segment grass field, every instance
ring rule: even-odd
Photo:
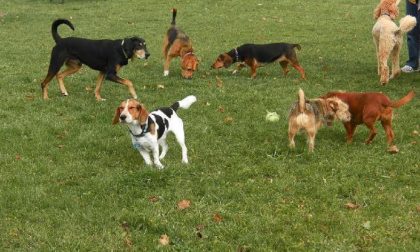
[[[161,250],[198,251],[414,251],[420,248],[420,183],[419,113],[419,98],[394,111],[395,142],[401,151],[393,156],[386,152],[385,133],[378,123],[378,134],[372,145],[363,144],[368,132],[364,126],[358,128],[353,144],[346,145],[344,127],[339,123],[318,132],[314,154],[308,154],[305,137],[299,134],[295,152],[288,149],[286,119],[290,105],[296,100],[298,88],[303,88],[308,97],[317,97],[331,90],[380,91],[397,100],[413,88],[419,94],[420,74],[403,75],[383,88],[376,73],[375,51],[371,36],[372,12],[378,1],[353,0],[328,0],[315,2],[286,0],[280,1],[171,1],[133,0],[117,1],[65,0],[64,4],[46,0],[0,0],[0,124],[0,251],[121,251],[125,250],[142,251]],[[181,150],[172,136],[169,140],[170,151],[162,163],[167,167],[161,171],[144,165],[142,157],[132,148],[126,127],[110,125],[115,109],[129,94],[125,87],[109,82],[104,83],[102,94],[106,101],[97,103],[93,94],[96,73],[86,67],[79,73],[65,80],[69,97],[62,97],[55,79],[50,85],[48,102],[41,99],[40,83],[46,74],[51,49],[54,43],[50,33],[51,23],[57,18],[71,19],[76,31],[60,26],[61,37],[74,36],[90,38],[121,38],[137,35],[146,39],[151,56],[147,61],[133,61],[121,71],[121,76],[132,80],[141,100],[150,109],[168,105],[192,93],[199,99],[189,110],[178,111],[185,124],[190,165],[181,165]],[[299,75],[294,69],[284,78],[279,66],[274,64],[259,69],[256,80],[250,79],[248,68],[233,76],[230,69],[211,70],[210,65],[217,55],[246,42],[262,43],[275,42],[299,43],[302,47],[298,57],[307,74],[308,81],[298,81]],[[194,47],[201,60],[199,70],[191,82],[180,78],[179,60],[173,60],[170,77],[163,78],[161,47],[163,36],[169,26],[172,6],[178,8],[177,22],[193,40]],[[271,123],[264,120],[267,109],[280,115],[280,122]],[[159,244],[159,237],[164,234],[170,238],[170,245]],[[182,200],[191,201],[188,208],[180,210],[177,205]],[[405,44],[401,54],[401,65],[408,58]],[[347,203],[353,203],[358,209],[346,208]],[[400,7],[402,15],[405,7],[403,2]]]

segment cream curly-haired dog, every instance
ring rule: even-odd
[[[406,33],[414,28],[416,24],[416,18],[412,16],[408,15],[404,17],[400,20],[400,26],[396,26],[395,20],[399,13],[398,5],[401,0],[381,0],[380,2],[374,11],[374,18],[376,22],[372,30],[373,39],[376,46],[376,50],[378,66],[378,75],[380,75],[380,82],[383,86],[388,83],[390,78],[392,79],[400,74],[399,57],[400,50],[403,43],[403,34]],[[389,70],[387,62],[390,55],[391,56],[392,66],[392,72],[390,77],[389,75]]]

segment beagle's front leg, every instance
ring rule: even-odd
[[[164,167],[160,161],[159,156],[159,145],[156,143],[153,147],[152,152],[154,163],[158,169],[163,169]]]
[[[148,166],[152,165],[152,162],[148,151],[143,149],[139,149],[139,152],[143,158],[147,166],[148,164]]]

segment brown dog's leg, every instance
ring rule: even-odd
[[[371,144],[372,141],[377,134],[377,131],[374,125],[374,122],[370,121],[369,122],[365,122],[365,124],[369,129],[370,130],[369,135],[366,141],[364,142],[367,144]]]
[[[346,133],[347,143],[352,143],[353,137],[356,127],[356,125],[351,124],[353,123],[347,122],[349,123],[344,123],[344,126],[346,130]]]
[[[62,95],[67,96],[68,96],[64,83],[64,78],[79,71],[81,68],[81,63],[77,61],[72,61],[70,60],[66,62],[66,64],[67,68],[63,71],[57,74],[56,76],[59,86],[60,90]]]
[[[169,55],[166,55],[165,59],[164,68],[164,76],[168,76],[169,74],[169,69],[171,60],[173,57]]]
[[[99,74],[96,81],[95,96],[97,101],[101,101],[103,100],[100,94],[101,89],[105,76],[103,72],[99,72]]]
[[[387,139],[387,142],[388,146],[391,146],[393,142],[394,137],[394,133],[392,127],[392,109],[390,108],[388,108],[382,113],[381,118],[381,123],[385,131]]]
[[[48,74],[44,80],[41,84],[42,91],[43,95],[43,99],[46,100],[48,99],[48,85],[51,80],[52,80],[55,75],[56,74],[50,73],[48,73]]]

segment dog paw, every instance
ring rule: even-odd
[[[168,76],[169,75],[169,71],[167,70],[164,71],[164,76]]]
[[[60,93],[64,96],[68,96],[68,94],[69,93],[65,92]]]
[[[182,162],[184,164],[188,164],[188,159],[183,159]]]
[[[391,154],[395,154],[399,152],[399,150],[396,145],[391,145],[393,146],[388,147],[388,152]]]
[[[155,164],[157,168],[158,169],[160,170],[165,168],[164,167],[162,164]]]

